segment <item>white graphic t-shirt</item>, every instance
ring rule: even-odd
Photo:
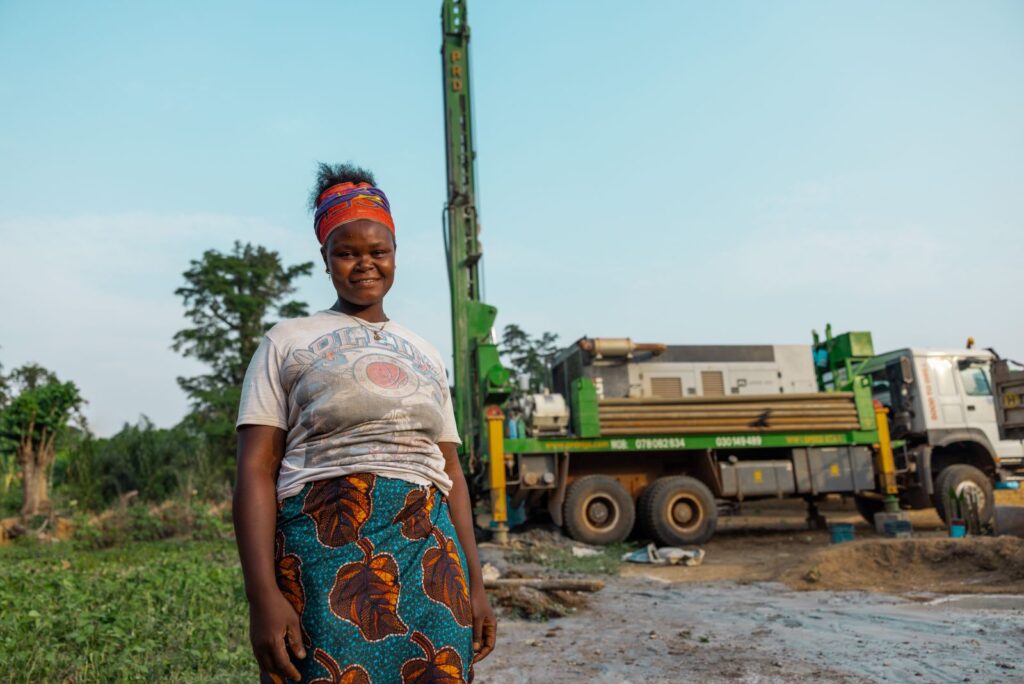
[[[444,469],[444,459],[436,442],[460,443],[443,362],[435,347],[397,323],[389,322],[379,333],[380,324],[367,324],[343,313],[325,309],[310,316],[282,321],[267,332],[251,361],[244,380],[237,425],[256,424],[279,427],[287,432],[285,452],[277,483],[278,500],[297,494],[307,482],[365,471],[422,485],[433,484],[447,495],[452,484]]]

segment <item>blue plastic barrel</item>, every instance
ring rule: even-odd
[[[910,538],[912,535],[912,524],[907,520],[886,520],[883,525],[883,533],[886,538]]]
[[[854,541],[854,525],[847,523],[834,523],[829,526],[831,537],[831,543],[836,544],[846,542]]]
[[[953,523],[949,528],[949,536],[952,538],[964,538],[966,535],[966,525],[959,523]]]

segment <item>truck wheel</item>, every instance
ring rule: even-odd
[[[568,487],[564,504],[564,514],[565,526],[570,536],[578,541],[590,544],[611,544],[625,540],[633,528],[635,517],[633,500],[622,484],[613,478],[601,475],[589,475],[576,480]]]
[[[979,518],[982,525],[991,521],[994,509],[994,499],[992,483],[982,471],[975,467],[963,464],[950,465],[941,472],[935,481],[935,495],[936,509],[942,520],[948,524],[955,510],[950,506],[954,505],[949,499],[948,495],[951,489],[956,495],[975,496],[978,502]]]
[[[854,500],[857,511],[868,524],[873,527],[875,524],[874,519],[876,514],[884,510],[884,501],[877,499],[855,495]]]
[[[717,506],[713,495],[706,485],[697,479],[686,476],[672,476],[660,478],[650,485],[640,500],[639,513],[645,528],[661,546],[677,546],[705,543],[713,534],[717,524]]]

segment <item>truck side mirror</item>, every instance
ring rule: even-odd
[[[910,358],[905,356],[900,356],[900,366],[902,377],[904,384],[912,384],[914,380],[913,374],[913,370]]]

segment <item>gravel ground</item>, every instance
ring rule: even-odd
[[[856,527],[860,544],[830,547],[825,531],[807,531],[799,502],[771,502],[721,522],[719,533],[705,547],[705,564],[692,568],[624,564],[617,574],[602,577],[608,584],[571,615],[542,622],[502,617],[497,650],[477,667],[477,681],[486,684],[537,684],[583,682],[627,684],[676,682],[1024,682],[1024,600],[1020,543],[1010,538],[977,540],[988,555],[911,553],[886,560],[891,550],[863,522]],[[946,543],[943,527],[932,511],[914,512],[915,544],[926,549]],[[516,565],[514,552],[491,548],[481,550],[503,568],[525,576],[566,575],[566,568],[553,569],[532,563]],[[521,544],[564,549],[574,544],[555,533],[534,530]],[[834,521],[858,521],[851,505],[831,503],[822,510]],[[801,580],[808,568],[820,569],[822,577],[812,584]],[[992,548],[1002,549],[999,563],[991,561]]]
[[[555,682],[605,682],[612,684],[697,681],[706,682],[1007,682],[1024,680],[1024,665],[1020,665],[1020,649],[1024,639],[1024,596],[921,596],[906,598],[861,592],[794,592],[777,583],[675,584],[648,578],[614,578],[579,614],[542,623],[503,619],[498,650],[477,667],[479,683],[527,684]]]

